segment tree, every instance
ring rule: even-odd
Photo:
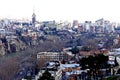
[[[77,46],[74,47],[69,51],[73,52],[71,53],[75,55],[74,58],[75,60],[76,58],[76,54],[80,53],[79,52],[79,48],[78,50]]]
[[[118,66],[119,65],[116,59],[116,56],[115,58],[115,62],[114,60],[115,64],[114,66]]]
[[[83,46],[81,49],[81,51],[90,51],[91,49],[91,48],[87,46]]]
[[[39,80],[55,80],[53,76],[51,76],[51,72],[50,74],[48,70],[46,70],[40,78]]]
[[[71,54],[75,54],[79,53],[79,48],[78,50],[77,46],[73,47],[70,51],[73,53]]]
[[[103,73],[101,73],[100,69],[103,69],[109,67],[107,63],[108,59],[108,57],[103,55],[104,54],[100,54],[98,55],[90,56],[86,58],[82,58],[80,61],[80,65],[82,66],[82,69],[90,69],[89,74],[90,72],[90,76],[92,76],[96,77],[96,75],[103,76]]]
[[[100,69],[108,67],[107,65],[108,57],[103,55],[104,54],[99,54],[94,56],[90,56],[87,58],[82,58],[80,61],[82,67],[85,67],[85,65],[88,65],[89,68],[95,68]]]
[[[17,71],[19,68],[19,64],[17,60],[17,58],[9,58],[8,57],[7,62],[2,62],[6,64],[2,65],[0,65],[0,80],[13,80],[14,76],[17,72]]]

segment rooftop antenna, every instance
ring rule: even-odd
[[[36,18],[35,11],[35,7],[33,5],[33,9],[32,20],[32,26],[35,27]]]
[[[33,13],[35,13],[35,6],[33,6]]]

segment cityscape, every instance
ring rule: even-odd
[[[119,0],[68,0],[11,0],[1,0],[0,3],[0,80],[120,80],[120,23]]]
[[[119,80],[120,70],[120,24],[118,23],[114,23],[104,19],[104,18],[99,19],[94,22],[90,21],[86,21],[82,23],[77,20],[73,20],[73,22],[63,21],[54,21],[56,20],[48,21],[44,21],[40,22],[36,20],[37,17],[34,11],[31,17],[31,20],[25,20],[9,19],[5,18],[0,20],[0,80]]]

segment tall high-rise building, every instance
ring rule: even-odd
[[[36,17],[35,13],[33,11],[32,20],[32,27],[35,27]]]
[[[105,20],[102,18],[100,19],[96,21],[95,20],[96,27],[96,31],[97,33],[101,33],[104,32],[104,28],[105,28],[104,24]]]
[[[73,20],[73,28],[78,28],[78,20]]]
[[[90,27],[92,22],[90,21],[85,21],[84,27],[85,27],[86,32],[90,32]]]

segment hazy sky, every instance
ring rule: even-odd
[[[120,22],[120,0],[0,0],[0,18],[15,18],[19,19],[26,18],[31,19],[31,16],[33,12],[33,8],[35,8],[35,11],[37,19],[38,20],[42,21],[45,20],[78,20],[81,22],[86,21],[84,20],[89,20],[94,21],[101,18],[105,18],[107,20]]]

